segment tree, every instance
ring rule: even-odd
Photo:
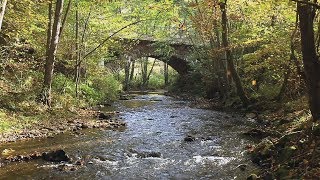
[[[232,58],[232,54],[231,50],[229,46],[228,33],[228,22],[226,4],[227,6],[227,0],[223,1],[225,2],[220,2],[220,7],[222,15],[222,21],[221,19],[222,27],[222,43],[225,50],[227,62],[228,70],[230,70],[230,72],[236,86],[238,96],[239,96],[244,106],[250,105],[249,104],[249,100],[245,93],[244,89],[242,85],[241,80],[235,68],[234,63]]]
[[[164,65],[164,74],[165,86],[167,87],[169,83],[169,67],[167,62],[165,60]]]
[[[131,69],[129,81],[132,82],[134,78],[135,62],[135,59],[132,59],[131,64]]]
[[[76,92],[76,97],[80,96],[78,90],[79,92],[80,75],[80,70],[81,66],[80,63],[81,59],[80,44],[79,27],[79,4],[78,0],[76,2],[76,26],[75,30],[76,46],[76,63],[75,68],[76,66],[75,74]]]
[[[319,76],[320,68],[320,64],[317,53],[315,43],[314,22],[316,14],[317,7],[305,0],[306,1],[300,1],[297,8],[299,16],[299,21],[301,36],[302,58],[303,59],[304,69],[309,99],[309,104],[312,115],[314,121],[320,120],[320,74]]]
[[[129,90],[130,78],[130,72],[131,58],[132,57],[128,56],[126,57],[125,58],[125,78],[124,87],[124,91],[125,91]]]
[[[50,108],[51,104],[51,99],[52,83],[54,67],[59,40],[60,35],[61,21],[63,8],[64,0],[57,0],[56,2],[55,13],[52,27],[50,26],[52,9],[50,9],[52,5],[52,0],[49,5],[49,17],[48,31],[48,35],[47,39],[50,44],[47,48],[47,54],[45,66],[44,78],[43,97],[43,103],[49,106]]]
[[[7,0],[3,0],[1,8],[0,19],[0,32],[1,30],[3,21],[5,13],[6,6],[7,4]]]

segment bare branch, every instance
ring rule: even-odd
[[[123,30],[129,27],[137,24],[141,22],[145,21],[147,20],[141,20],[134,22],[127,25],[118,30],[109,36],[104,40],[96,47],[93,49],[83,57],[83,59],[87,58],[89,56],[93,53],[98,49],[104,45],[108,40]]]

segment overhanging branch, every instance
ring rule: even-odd
[[[129,24],[125,26],[113,33],[104,40],[96,47],[93,49],[83,57],[83,59],[87,58],[89,56],[93,53],[98,49],[104,45],[108,40],[123,30],[129,27],[144,21],[147,21],[145,20],[140,20]]]

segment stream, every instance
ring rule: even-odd
[[[121,119],[127,123],[127,128],[119,131],[91,129],[83,130],[82,134],[76,135],[71,132],[58,135],[53,138],[39,139],[5,144],[5,148],[10,148],[21,154],[30,152],[61,148],[65,150],[73,159],[83,159],[85,163],[82,167],[74,171],[59,171],[56,164],[40,160],[18,163],[12,163],[0,168],[0,179],[120,179],[236,179],[246,179],[253,167],[244,152],[244,147],[251,141],[243,138],[240,134],[251,126],[241,115],[194,108],[190,107],[190,102],[177,99],[157,93],[143,94],[136,94],[132,100],[117,101],[110,107],[101,108],[102,111],[119,111]],[[247,164],[247,170],[243,171],[236,167],[242,164]],[[189,136],[190,141],[184,141]]]

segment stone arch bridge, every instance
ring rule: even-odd
[[[188,56],[192,53],[193,46],[191,45],[179,43],[168,43],[150,40],[146,40],[126,39],[120,38],[118,41],[123,49],[124,55],[133,59],[138,59],[144,57],[149,57],[154,58],[161,61],[167,62],[169,66],[170,66],[175,70],[181,75],[187,74],[191,69],[191,68],[188,62]]]
[[[158,41],[151,40],[133,39],[119,38],[115,40],[117,40],[120,44],[123,49],[124,55],[133,59],[138,59],[144,57],[149,57],[154,58],[161,61],[164,61],[181,75],[185,75],[191,71],[191,67],[188,61],[188,59],[195,48],[201,48],[201,45],[196,47],[193,45],[181,43],[170,43]],[[242,47],[237,48],[233,49],[237,52],[234,53],[240,53],[237,51],[241,51],[240,55],[241,54],[246,54],[254,52],[260,45],[253,45],[251,46],[242,48]]]

